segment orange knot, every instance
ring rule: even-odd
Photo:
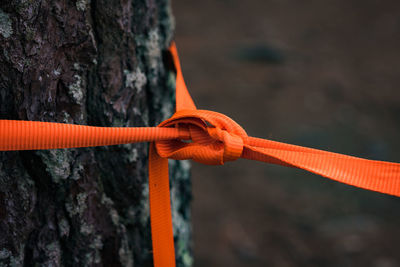
[[[221,165],[228,161],[233,161],[237,159],[242,155],[244,140],[247,136],[243,128],[230,118],[220,113],[204,110],[180,110],[174,114],[171,118],[161,123],[158,127],[175,127],[179,129],[180,134],[180,139],[160,141],[155,142],[157,151],[161,157],[179,160],[192,159],[203,164],[214,165]]]

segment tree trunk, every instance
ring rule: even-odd
[[[163,56],[172,38],[173,22],[168,0],[11,0],[0,2],[0,119],[10,119],[58,122],[99,126],[154,126],[171,115],[174,108],[174,73],[168,69]],[[148,192],[148,143],[104,147],[13,152],[0,152],[0,266],[116,266],[152,266],[152,256]],[[191,197],[188,162],[171,162],[171,189],[176,253],[178,266],[190,266],[192,261],[190,246],[191,235],[189,205]]]

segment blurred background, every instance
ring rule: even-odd
[[[173,11],[176,21],[176,38],[186,82],[198,107],[220,112],[231,117],[244,127],[249,135],[373,159],[400,162],[400,1],[312,0],[203,0],[199,1],[173,0]],[[400,266],[400,199],[340,184],[304,171],[241,160],[221,166],[205,166],[193,163],[192,173],[193,187],[193,221],[195,266],[363,266],[387,267]]]

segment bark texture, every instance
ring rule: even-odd
[[[168,0],[11,0],[0,2],[0,119],[32,120],[103,126],[153,126],[170,116],[174,107],[174,73],[168,69],[164,53],[172,38],[173,22]],[[152,266],[152,258],[148,200],[148,172],[147,167],[148,143],[105,147],[14,152],[0,152],[0,266]],[[171,184],[175,243],[178,266],[190,266],[192,262],[190,247],[191,232],[189,206],[190,196],[189,166],[187,162],[171,162]]]

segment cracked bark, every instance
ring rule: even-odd
[[[102,126],[153,126],[170,116],[173,111],[174,95],[174,73],[168,69],[163,55],[172,38],[173,22],[168,0],[13,0],[0,2],[0,119],[36,120]],[[0,266],[31,266],[35,264],[46,266],[152,266],[152,258],[148,203],[147,166],[148,144],[129,144],[106,147],[10,152],[0,152]],[[171,162],[171,184],[175,243],[178,266],[189,266],[192,262],[190,243],[191,236],[189,207],[190,193],[189,166],[187,162]]]

